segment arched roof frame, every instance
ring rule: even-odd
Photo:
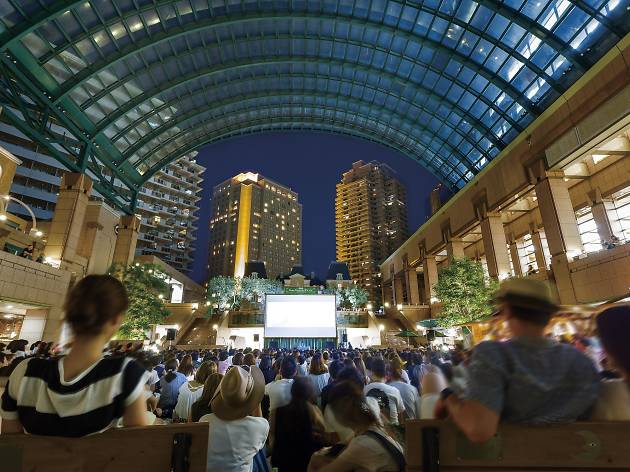
[[[171,129],[179,126],[190,118],[203,114],[219,106],[224,102],[234,103],[239,101],[237,97],[226,94],[227,99],[222,102],[213,102],[212,106],[202,101],[201,106],[188,110],[184,113],[177,114],[172,121],[168,121],[156,127],[152,131],[136,141],[123,151],[121,150],[124,160],[128,159],[149,142]],[[465,110],[456,107],[453,112],[469,123],[474,128],[483,130],[487,139],[500,150],[504,147],[505,143],[494,136],[492,130]],[[362,87],[373,92],[380,92],[410,107],[416,107],[431,116],[437,117],[438,110],[431,109],[422,103],[415,102],[388,92],[388,90],[367,84]],[[244,78],[234,81],[220,83],[216,87],[227,88],[248,83],[255,83],[262,78],[256,76]],[[249,95],[238,95],[244,100],[248,99],[274,96],[273,92],[264,91]],[[202,99],[209,91],[202,89],[190,94],[190,98]],[[285,89],[274,87],[274,91],[281,95],[287,95],[291,93],[295,93],[295,89]],[[334,81],[352,86],[354,82],[343,78],[335,78]],[[316,80],[322,80],[318,75],[306,75],[301,78]],[[460,131],[455,130],[464,139],[468,140],[467,136]],[[294,76],[285,73],[284,78],[293,78]],[[310,92],[306,89],[302,89],[299,94]],[[434,100],[438,103],[449,103],[442,100]],[[471,145],[477,147],[477,142],[472,140]],[[275,74],[274,78],[280,79],[284,77]],[[135,120],[136,124],[145,117]],[[116,143],[116,135],[111,140]],[[316,91],[311,89],[310,93]],[[372,105],[367,101],[366,104]],[[479,149],[483,152],[487,151]]]
[[[154,148],[145,153],[143,157],[137,162],[142,163],[160,147],[165,146],[183,136],[187,136],[195,131],[197,126],[201,127],[209,121],[213,121],[222,115],[221,109],[238,104],[248,105],[248,109],[255,109],[259,107],[283,106],[279,104],[256,103],[261,97],[256,95],[230,99],[219,103],[214,107],[196,115],[192,112],[185,119],[197,118],[201,121],[191,128],[185,128],[169,137]],[[339,96],[338,94],[307,94],[303,93],[298,96],[292,95],[290,90],[285,95],[280,91],[270,92],[266,97],[272,99],[291,99],[295,101],[288,101],[287,106],[301,106],[307,108],[318,108],[315,103],[301,103],[296,100],[301,98],[312,99],[320,98],[326,100],[332,100],[336,102],[335,110],[349,109],[349,105],[355,108],[367,107],[371,109],[370,104],[363,101]],[[440,143],[453,154],[458,156],[460,162],[465,166],[467,171],[474,172],[474,162],[470,162],[466,156],[445,139]],[[374,115],[368,115],[354,111],[352,112],[367,119],[376,121],[390,127],[389,121],[384,121],[378,112]],[[424,131],[431,131],[427,127],[398,116],[396,120],[412,128],[418,128]],[[467,141],[467,137],[454,129],[452,133],[459,134],[462,140]],[[477,143],[469,142],[470,146],[477,147]],[[483,154],[484,149],[478,148]],[[206,114],[211,116],[204,118]],[[422,144],[428,146],[428,142]],[[328,108],[326,105],[321,108]]]
[[[184,136],[198,133],[219,113],[234,114],[239,106],[266,108],[281,100],[314,111],[313,98],[332,101],[332,90],[352,90],[351,98],[335,97],[333,108],[338,118],[345,108],[361,108],[369,118],[381,120],[376,130],[360,129],[361,124],[338,121],[339,132],[383,142],[391,138],[382,130],[396,122],[408,128],[410,136],[396,148],[422,163],[450,186],[460,187],[630,30],[630,0],[543,0],[535,3],[521,0],[425,0],[242,0],[238,3],[203,0],[8,0],[0,15],[0,65],[10,79],[1,81],[0,103],[21,110],[9,120],[44,121],[30,139],[58,142],[72,157],[72,167],[96,169],[104,165],[111,189],[115,178],[122,179],[132,193],[156,171],[153,155],[165,155],[158,163],[180,157],[170,146],[187,142]],[[334,132],[334,125],[311,116],[290,116],[282,126],[291,128],[291,118],[305,128]],[[248,83],[272,75],[284,86],[265,86],[257,95],[238,92]],[[170,106],[169,99],[196,97],[202,105]],[[203,99],[211,82],[223,92],[212,104]],[[242,132],[279,129],[242,121]],[[71,137],[54,135],[48,118],[68,129]],[[449,136],[458,137],[468,150],[461,150],[449,143]],[[199,52],[213,47],[219,52],[200,60]],[[255,54],[266,45],[274,46],[273,54]],[[458,180],[447,174],[446,168],[459,169]],[[82,43],[97,52],[90,55],[78,47]],[[352,49],[368,50],[366,61]],[[506,64],[518,64],[505,74]],[[334,62],[326,71],[323,61]],[[437,121],[427,124],[418,117]],[[95,83],[100,90],[87,90]],[[135,77],[148,79],[140,84]]]

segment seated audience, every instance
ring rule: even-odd
[[[265,384],[268,384],[274,381],[276,376],[276,372],[273,368],[270,356],[265,354],[261,358],[260,362],[259,367],[263,373],[265,380]]]
[[[232,365],[235,366],[239,366],[244,365],[244,356],[243,352],[239,351],[240,352],[236,352],[232,358]]]
[[[352,382],[343,381],[335,385],[331,392],[329,406],[334,412],[335,416],[342,425],[353,430],[354,436],[346,447],[335,457],[330,447],[313,454],[308,470],[314,472],[358,471],[377,472],[403,472],[405,468],[404,450],[400,444],[381,426],[375,413],[366,403],[366,399],[359,386]]]
[[[313,402],[315,398],[312,383],[304,377],[297,377],[292,385],[291,392],[292,396],[291,401],[288,405],[278,408],[271,423],[271,437],[275,438],[273,444],[272,465],[278,468],[278,472],[305,472],[312,454],[323,446],[327,442],[323,417],[321,412]]]
[[[243,359],[243,365],[249,366],[256,365],[256,360],[254,354],[251,352],[250,352],[246,354]]]
[[[326,407],[327,403],[327,398],[330,391],[336,380],[338,375],[344,367],[343,361],[338,360],[333,360],[330,364],[328,369],[330,377],[329,383],[322,389],[320,397],[320,406],[322,411],[324,411]]]
[[[364,387],[363,391],[366,396],[377,399],[381,411],[388,420],[389,424],[394,425],[400,424],[404,421],[405,407],[400,392],[396,388],[385,383],[386,369],[385,361],[381,358],[373,358],[371,362],[371,382]]]
[[[297,367],[294,357],[288,356],[283,358],[280,368],[281,379],[272,382],[266,385],[265,390],[265,394],[270,398],[270,412],[282,406],[288,405],[291,399],[291,387],[297,372]]]
[[[180,388],[178,394],[178,399],[174,409],[173,418],[176,420],[187,421],[190,415],[190,409],[192,404],[200,398],[203,392],[204,384],[208,376],[209,375],[217,372],[217,365],[212,362],[203,362],[200,366],[195,375],[194,380],[184,383]]]
[[[437,403],[440,399],[440,394],[448,385],[446,380],[440,369],[435,366],[428,366],[429,368],[422,377],[422,383],[421,388],[422,390],[420,412],[420,419],[435,419],[435,408]]]
[[[66,356],[48,359],[33,357],[20,362],[11,375],[2,397],[0,412],[2,419],[2,434],[21,433],[75,437],[101,432],[118,424],[120,417],[124,426],[138,426],[146,424],[146,406],[144,392],[146,370],[130,357],[103,357],[103,347],[119,329],[128,306],[128,297],[124,287],[116,278],[106,275],[89,275],[81,280],[70,290],[65,303],[65,319],[74,337],[71,349]]]
[[[252,366],[248,369],[238,366],[233,366],[225,375],[219,386],[211,403],[212,413],[204,416],[199,420],[209,422],[209,429],[207,467],[207,471],[236,472],[252,472],[254,458],[264,446],[269,432],[269,423],[261,415],[260,403],[264,395],[265,387],[264,378],[259,368]]]
[[[596,320],[599,336],[608,357],[608,362],[621,377],[616,379],[609,379],[602,381],[600,393],[592,415],[592,419],[603,421],[609,420],[616,421],[630,421],[630,344],[627,338],[630,328],[630,304],[618,304],[604,310],[598,315]]]
[[[315,396],[319,401],[322,389],[327,385],[328,385],[330,377],[328,372],[328,368],[323,359],[320,353],[316,353],[313,357],[310,364],[308,379],[312,383]]]
[[[489,439],[496,433],[499,421],[533,424],[571,422],[586,415],[595,402],[599,388],[598,376],[591,360],[572,346],[558,343],[545,336],[545,328],[557,308],[549,284],[537,280],[518,278],[504,281],[494,298],[499,305],[499,315],[505,318],[512,338],[505,342],[484,342],[475,347],[467,369],[466,389],[456,394],[448,388],[442,392],[442,398],[436,406],[436,417],[443,418],[449,416],[472,442],[483,442]]]
[[[353,363],[355,367],[364,378],[364,383],[367,384],[370,382],[370,379],[368,378],[366,365],[365,364],[363,360],[360,356],[358,356],[353,358],[352,360],[352,364]]]
[[[186,375],[178,371],[178,363],[176,359],[172,358],[167,361],[165,365],[165,374],[159,382],[161,393],[158,403],[158,408],[162,411],[158,411],[158,416],[171,418],[179,396],[179,390],[187,381]]]
[[[177,371],[181,373],[190,381],[194,380],[194,365],[193,360],[191,355],[186,355],[182,357]]]
[[[223,374],[225,374],[229,366],[231,365],[228,359],[228,352],[223,350],[224,351],[220,351],[218,358],[219,358],[218,365],[218,373]]]
[[[323,412],[327,432],[334,433],[338,436],[341,443],[347,444],[354,436],[354,431],[350,428],[344,426],[338,421],[332,408],[328,404]],[[355,367],[345,367],[337,374],[334,385],[343,382],[350,382],[360,389],[364,389],[363,376]],[[379,404],[376,398],[366,397],[365,404],[370,408],[380,425],[383,425],[383,422]],[[330,397],[330,393],[328,393],[327,397]]]
[[[405,407],[404,413],[405,419],[416,419],[420,418],[420,396],[417,389],[404,380],[403,375],[404,371],[402,361],[397,355],[391,359],[389,367],[389,380],[388,385],[394,387],[399,391]]]
[[[201,397],[191,405],[191,409],[189,421],[197,422],[205,415],[212,413],[212,409],[211,402],[224,375],[214,372],[216,373],[210,373],[206,379]]]

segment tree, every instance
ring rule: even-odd
[[[368,294],[363,288],[355,284],[344,287],[338,287],[335,292],[338,308],[350,308],[355,310],[367,306]]]
[[[366,306],[368,301],[368,292],[360,286],[354,284],[348,286],[345,290],[347,299],[353,309],[357,310]]]
[[[263,304],[265,303],[265,296],[268,294],[279,294],[283,293],[283,285],[281,281],[261,278],[244,277],[241,281],[240,288],[240,294],[241,298],[250,302],[257,302]]]
[[[219,310],[223,311],[232,309],[239,305],[240,305],[240,296],[237,289],[237,281],[235,278],[224,276],[213,277],[208,283],[207,298],[211,303],[216,305]]]
[[[119,279],[126,288],[129,300],[129,306],[125,317],[116,337],[122,339],[145,339],[147,331],[151,329],[152,325],[160,324],[169,314],[163,302],[163,298],[169,295],[170,287],[166,281],[167,276],[159,271],[159,267],[151,264],[138,264],[126,266],[115,264],[110,270],[110,274]]]
[[[492,310],[489,300],[499,285],[496,281],[485,276],[481,262],[473,261],[467,258],[452,259],[449,265],[440,271],[437,283],[434,288],[437,297],[442,303],[442,309],[440,315],[440,319],[445,327],[479,320],[491,314]]]

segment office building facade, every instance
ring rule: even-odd
[[[231,276],[244,276],[247,261],[264,261],[268,278],[273,278],[289,272],[293,266],[301,264],[301,254],[302,206],[298,201],[298,194],[287,187],[270,180],[259,174],[247,172],[231,178],[214,187],[212,201],[212,216],[210,222],[210,240],[208,266],[209,278],[220,275]]]
[[[202,177],[205,168],[194,161],[196,153],[192,153],[165,167],[153,176],[139,192],[136,213],[141,222],[136,250],[136,255],[155,255],[178,270],[185,273],[189,272],[195,248],[196,214],[200,197]],[[33,212],[37,221],[50,221],[53,215],[62,175],[67,170],[61,164],[12,126],[4,122],[0,122],[0,146],[6,149],[21,160],[22,164],[18,167],[11,187],[10,194],[25,203]],[[12,213],[30,219],[28,211],[21,205],[11,203],[8,210]],[[93,198],[100,198],[97,193]]]
[[[395,172],[387,165],[374,161],[367,163],[359,161],[352,164],[352,169],[344,173],[336,188],[335,210],[336,214],[336,260],[347,263],[351,278],[367,290],[371,301],[378,302],[381,296],[379,265],[405,241],[408,236],[406,194],[405,188],[396,176]]]

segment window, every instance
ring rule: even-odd
[[[610,220],[611,225],[616,236],[623,242],[630,242],[630,186],[629,186],[614,194],[612,200],[612,208],[608,215]]]
[[[602,247],[600,237],[598,233],[596,224],[593,218],[592,212],[590,207],[586,207],[576,212],[577,223],[579,232],[585,252],[588,253],[596,252],[602,250]]]
[[[534,271],[538,271],[538,263],[536,259],[535,252],[535,246],[534,246],[531,234],[526,234],[518,245],[518,251],[522,269],[525,273],[529,272],[530,265]]]

